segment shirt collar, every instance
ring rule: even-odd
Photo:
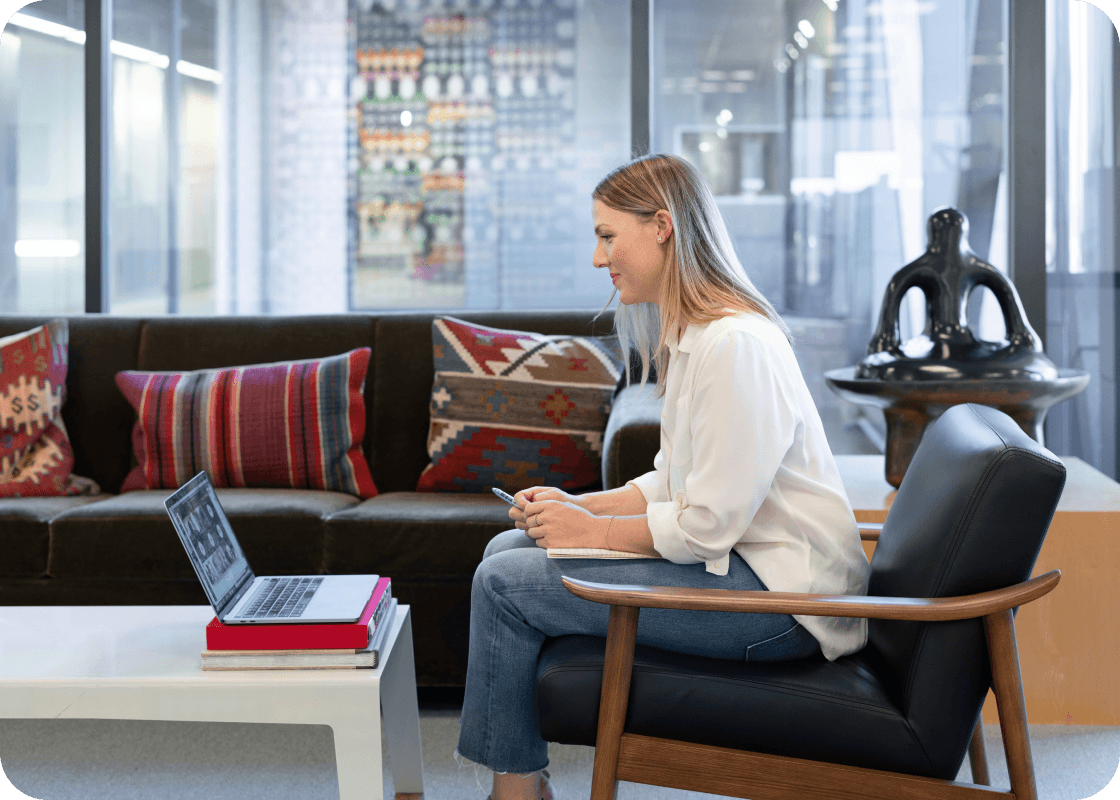
[[[688,325],[678,343],[673,336],[668,337],[667,344],[671,354],[678,351],[686,353],[691,353],[695,345],[696,340],[700,333],[700,328],[694,325]]]

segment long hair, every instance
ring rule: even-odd
[[[792,345],[794,339],[787,325],[749,279],[736,253],[710,189],[693,166],[677,156],[653,153],[636,159],[612,171],[594,188],[593,197],[613,209],[633,214],[649,222],[659,209],[668,211],[673,224],[673,245],[666,252],[658,303],[618,304],[613,324],[624,354],[636,350],[642,361],[642,384],[648,380],[651,359],[656,370],[658,395],[664,394],[668,359],[667,334],[687,324],[705,324],[727,315],[725,309],[763,314],[780,328]]]

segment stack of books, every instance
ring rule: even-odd
[[[201,652],[202,670],[308,669],[376,668],[386,638],[395,618],[397,601],[391,595],[391,580],[382,576],[359,619],[353,623],[282,624],[264,625],[224,625],[215,617],[206,628],[206,649]]]

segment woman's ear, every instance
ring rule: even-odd
[[[662,209],[655,212],[655,219],[657,226],[658,243],[663,243],[667,242],[673,233],[673,225],[671,216],[667,210]]]

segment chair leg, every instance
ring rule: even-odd
[[[1018,800],[1037,800],[1037,794],[1017,648],[1012,608],[984,617],[995,695],[1012,791]]]
[[[591,793],[591,800],[614,800],[617,784],[617,768],[628,701],[639,612],[639,607],[611,605],[609,617]]]
[[[980,785],[991,785],[987,762],[983,728],[983,720],[982,715],[978,720],[969,745],[969,757],[973,783]]]

